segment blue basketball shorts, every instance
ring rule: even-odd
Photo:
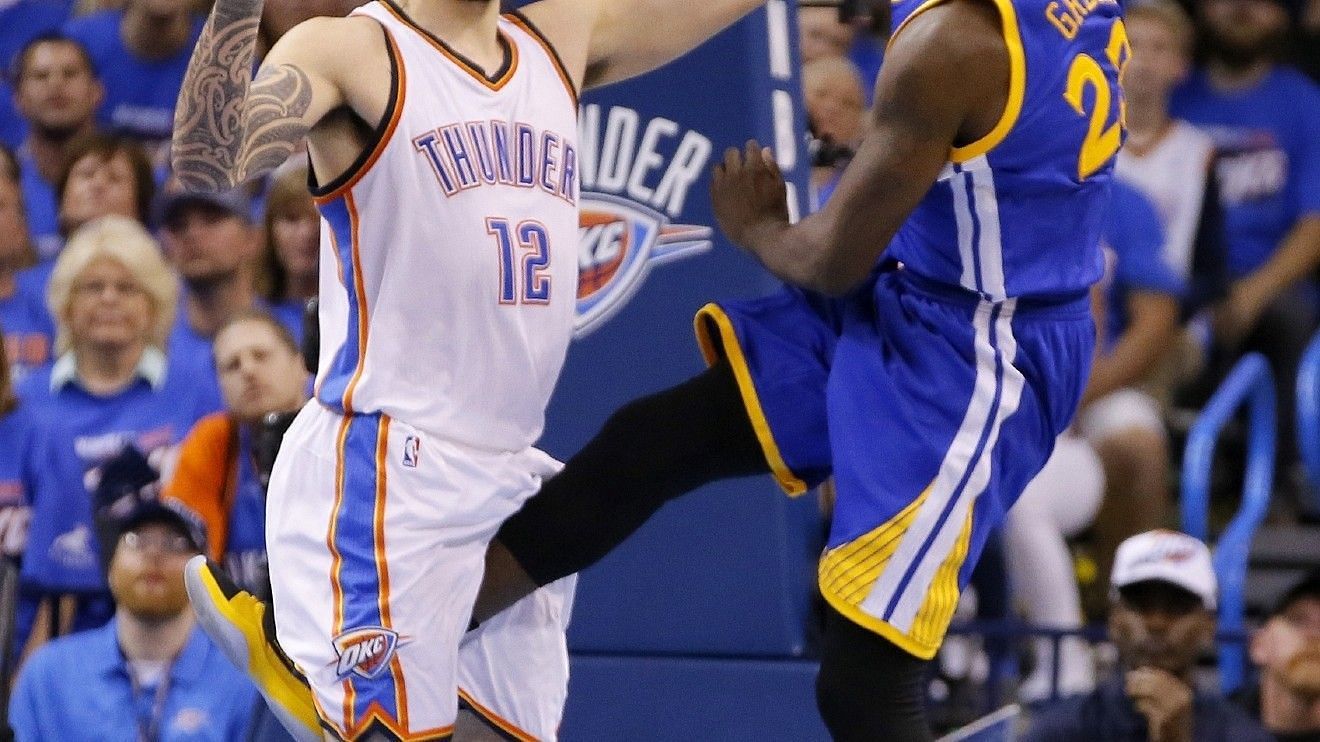
[[[791,495],[801,494],[833,475],[837,490],[829,539],[819,565],[819,585],[825,598],[841,613],[920,658],[932,658],[941,643],[961,592],[990,532],[1049,457],[1056,439],[1073,417],[1087,379],[1096,332],[1085,294],[1058,301],[1009,300],[998,303],[894,269],[874,274],[873,283],[849,297],[832,301],[792,287],[760,299],[714,303],[701,308],[695,320],[697,337],[708,364],[724,357],[730,364],[774,479]]]

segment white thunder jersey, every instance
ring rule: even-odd
[[[496,451],[517,451],[532,445],[542,432],[545,408],[561,368],[572,332],[577,280],[577,101],[570,82],[553,50],[523,16],[506,15],[498,22],[505,63],[489,77],[440,40],[415,25],[391,0],[382,0],[352,11],[378,20],[385,29],[393,67],[393,97],[373,145],[346,175],[313,191],[322,217],[320,292],[321,350],[315,395],[322,404],[343,414],[382,413],[459,444]]]

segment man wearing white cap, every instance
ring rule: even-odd
[[[1090,694],[1065,699],[1038,712],[1026,740],[1193,742],[1244,742],[1273,739],[1261,726],[1223,698],[1203,693],[1193,685],[1192,673],[1197,657],[1214,643],[1217,583],[1208,548],[1201,541],[1179,532],[1156,530],[1133,536],[1119,545],[1111,575],[1113,594],[1109,622],[1110,637],[1119,650],[1121,674]]]

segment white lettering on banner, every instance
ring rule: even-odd
[[[683,131],[671,156],[667,158],[662,154],[682,129],[676,121],[660,117],[650,118],[643,130],[639,113],[635,109],[619,106],[610,107],[603,117],[599,103],[583,106],[579,122],[581,190],[627,196],[674,219],[681,214],[690,188],[703,174],[713,149],[710,138],[691,130]]]
[[[777,80],[788,83],[792,78],[792,50],[789,41],[789,32],[788,9],[785,0],[771,0],[766,4],[767,20],[767,32],[769,48],[769,60],[770,74]]]
[[[653,265],[710,250],[713,231],[706,226],[671,223],[682,214],[690,188],[705,172],[713,147],[709,138],[695,131],[685,130],[674,120],[657,116],[644,121],[635,109],[615,105],[604,112],[599,104],[584,105],[579,118],[579,158],[581,188],[576,337],[588,334],[624,306],[636,292]]]

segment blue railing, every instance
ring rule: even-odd
[[[1296,385],[1297,406],[1296,419],[1299,453],[1306,472],[1309,486],[1305,495],[1308,501],[1304,504],[1311,514],[1320,515],[1320,333],[1316,333],[1304,353],[1299,369]]]
[[[1251,540],[1266,513],[1272,491],[1276,444],[1276,403],[1272,373],[1264,357],[1254,352],[1242,358],[1209,401],[1189,432],[1184,455],[1182,477],[1182,527],[1185,532],[1209,543],[1209,509],[1210,481],[1215,448],[1222,428],[1245,404],[1248,412],[1246,467],[1240,508],[1219,536],[1214,548],[1214,564],[1219,583],[1219,631],[1236,635],[1244,630],[1244,586]],[[1222,689],[1226,693],[1234,691],[1242,684],[1245,673],[1246,652],[1242,645],[1230,644],[1221,647],[1219,654]]]

